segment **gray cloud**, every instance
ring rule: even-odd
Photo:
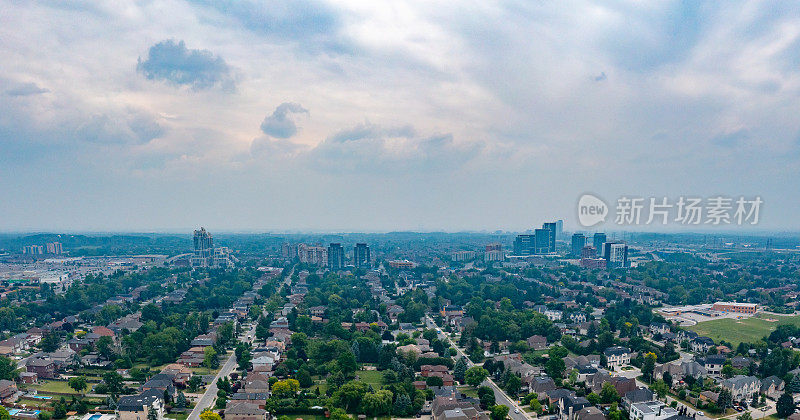
[[[188,49],[183,41],[165,40],[150,47],[146,60],[139,57],[136,70],[150,80],[161,80],[182,86],[189,86],[196,90],[207,89],[215,86],[219,86],[226,90],[234,89],[234,83],[229,65],[220,57],[214,55],[210,50]]]
[[[735,147],[739,145],[743,142],[747,140],[751,137],[749,131],[743,128],[728,132],[722,133],[715,136],[711,139],[711,143],[716,145],[730,148]]]
[[[454,142],[452,134],[420,135],[411,125],[391,127],[387,127],[369,123],[365,123],[333,134],[307,152],[305,158],[309,160],[312,166],[332,172],[363,172],[386,175],[404,171],[438,172],[455,170],[478,155],[484,147],[483,143],[477,142],[461,144]]]
[[[289,114],[298,113],[302,113],[309,114],[308,110],[304,108],[298,103],[290,103],[286,102],[279,105],[272,114],[266,117],[261,124],[261,129],[264,134],[272,137],[285,139],[294,136],[297,132],[297,127],[294,121],[290,118]]]
[[[27,96],[40,94],[49,92],[49,90],[44,88],[39,87],[36,83],[29,82],[31,83],[21,83],[9,89],[5,90],[5,94],[9,96]]]

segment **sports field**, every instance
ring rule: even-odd
[[[769,334],[776,329],[778,325],[785,324],[792,324],[800,326],[800,315],[781,316],[776,315],[760,313],[750,318],[738,319],[725,318],[702,322],[686,328],[696,332],[702,336],[706,336],[711,338],[716,342],[723,340],[730,342],[735,346],[742,342],[754,342]]]

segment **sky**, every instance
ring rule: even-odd
[[[192,229],[202,225],[213,231],[270,231],[523,230],[560,218],[568,228],[577,226],[577,199],[588,192],[612,203],[620,197],[761,197],[760,224],[740,229],[798,230],[800,201],[800,11],[795,2],[611,1],[322,1],[90,1],[77,3],[0,0],[0,231],[149,231]],[[673,224],[638,229],[687,229]]]

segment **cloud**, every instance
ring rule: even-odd
[[[289,114],[298,113],[302,113],[309,114],[308,110],[304,108],[298,103],[292,103],[286,102],[279,105],[272,114],[266,117],[261,124],[261,131],[265,134],[272,137],[284,139],[294,136],[297,132],[297,127],[294,121],[290,118]]]
[[[454,171],[478,155],[484,146],[481,142],[458,144],[454,142],[452,134],[420,135],[415,128],[409,125],[399,126],[382,126],[367,122],[348,129],[342,130],[330,136],[305,154],[311,166],[334,172],[355,172],[388,175],[404,171],[433,172]]]
[[[594,81],[597,82],[599,82],[607,80],[607,76],[605,72],[601,72],[599,75],[594,77]]]
[[[743,142],[747,140],[751,137],[749,132],[746,128],[741,128],[736,130],[719,134],[711,139],[711,143],[720,146],[724,147],[731,148],[738,146]]]
[[[150,80],[163,80],[179,86],[189,86],[196,90],[207,89],[218,85],[225,90],[232,90],[234,86],[230,68],[226,62],[220,57],[214,55],[210,50],[188,49],[183,41],[165,40],[150,47],[147,58],[143,61],[140,56],[136,70]]]
[[[5,95],[14,97],[21,96],[27,96],[40,94],[49,92],[49,90],[44,88],[39,87],[36,83],[29,82],[31,83],[21,83],[14,87],[5,90]]]

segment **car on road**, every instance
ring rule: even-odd
[[[515,414],[519,414],[519,409],[515,409],[514,412]]]

